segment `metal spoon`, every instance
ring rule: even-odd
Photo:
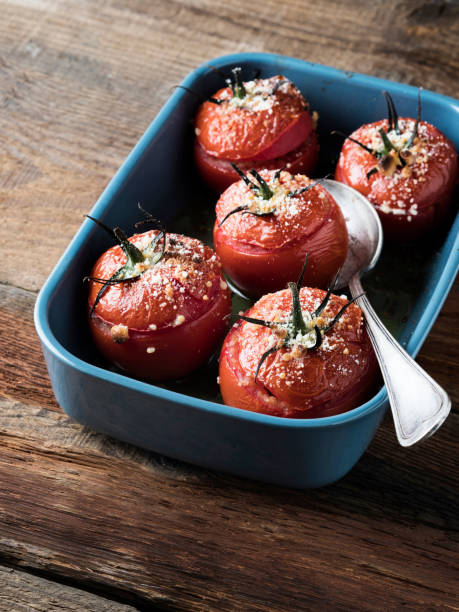
[[[388,394],[398,440],[402,446],[409,446],[432,435],[440,426],[449,414],[451,403],[447,394],[407,353],[387,330],[373,309],[365,295],[356,300],[365,315],[368,332],[378,359]],[[347,257],[336,284],[337,288],[348,285],[353,298],[363,292],[360,276],[374,267],[380,255],[383,239],[382,227],[376,211],[366,198],[352,188],[333,180],[325,180],[321,182],[333,196],[339,205],[345,218],[349,237],[349,247]]]

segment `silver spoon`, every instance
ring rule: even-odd
[[[398,440],[402,446],[410,446],[434,433],[450,413],[451,403],[447,394],[407,353],[387,330],[376,314],[367,298],[364,294],[357,301],[365,316],[368,332],[377,356],[388,394]],[[336,284],[337,288],[348,285],[353,298],[363,292],[360,276],[374,267],[379,257],[382,248],[383,236],[380,220],[375,210],[365,197],[355,190],[339,182],[327,179],[321,183],[331,193],[339,205],[344,215],[349,237],[349,245],[348,254]]]

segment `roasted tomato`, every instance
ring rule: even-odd
[[[220,355],[219,382],[224,402],[230,406],[274,416],[297,418],[313,418],[329,416],[348,411],[367,400],[376,389],[378,370],[376,359],[364,325],[360,308],[346,299],[318,289],[303,288],[298,292],[298,286],[291,282],[289,289],[262,297],[230,331],[226,338]]]
[[[263,169],[274,170],[281,168],[286,168],[292,174],[311,174],[317,164],[318,148],[317,134],[314,129],[306,140],[295,150],[279,158],[258,162],[255,161],[251,162],[244,161],[238,162],[238,166],[243,172],[247,172],[253,169],[259,171]],[[201,174],[207,184],[219,193],[223,192],[229,185],[238,180],[238,174],[229,161],[225,160],[221,160],[206,153],[203,148],[196,139],[195,144],[195,158]]]
[[[214,245],[223,265],[224,270],[234,284],[246,294],[257,296],[284,288],[288,281],[300,274],[307,252],[308,264],[303,284],[327,288],[344,262],[347,251],[347,230],[341,210],[331,195],[319,184],[302,175],[293,176],[287,171],[252,171],[238,182],[231,185],[221,196],[216,207],[216,220],[214,228]]]
[[[199,170],[209,185],[220,192],[239,178],[230,163],[236,162],[244,169],[276,169],[288,166],[293,172],[312,173],[317,162],[318,146],[315,124],[316,118],[310,114],[307,103],[300,92],[291,81],[280,75],[265,79],[257,79],[242,83],[240,79],[240,68],[235,68],[230,86],[220,90],[199,108],[195,121],[195,157]]]
[[[202,365],[214,350],[228,326],[231,309],[230,293],[221,273],[221,265],[213,251],[199,241],[182,235],[168,234],[154,230],[127,238],[117,227],[114,231],[119,244],[106,251],[96,262],[91,272],[88,305],[90,327],[95,344],[106,359],[135,377],[151,380],[158,380],[182,377]]]
[[[348,137],[343,146],[336,170],[335,178],[359,191],[375,206],[387,237],[401,239],[415,239],[440,224],[447,214],[458,177],[458,159],[453,144],[434,126],[420,120],[420,108],[416,120],[411,118],[398,118],[392,99],[387,93],[390,119],[364,125]]]

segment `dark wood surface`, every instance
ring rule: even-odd
[[[238,51],[271,51],[423,86],[458,98],[459,94],[459,6],[457,2],[323,1],[288,0],[284,2],[107,0],[103,1],[0,1],[0,288],[0,610],[457,610],[457,412],[453,412],[437,435],[409,451],[399,448],[388,416],[366,454],[347,477],[326,489],[304,492],[263,485],[182,464],[99,435],[70,421],[55,402],[31,316],[37,292],[97,197],[176,85],[195,66],[215,56]],[[452,291],[419,356],[419,362],[446,388],[456,406],[459,398],[457,342],[458,288]]]

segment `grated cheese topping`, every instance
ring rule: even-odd
[[[278,75],[265,79],[258,79],[244,83],[245,95],[241,98],[234,96],[231,87],[225,87],[214,94],[213,99],[222,101],[218,103],[207,101],[199,107],[195,120],[195,131],[198,141],[206,153],[219,159],[243,162],[255,158],[262,152],[270,148],[284,133],[287,129],[301,117],[308,113],[309,121],[303,121],[299,127],[298,140],[292,149],[297,149],[302,141],[306,140],[310,134],[313,123],[308,111],[308,104],[294,84],[283,76]]]
[[[357,145],[348,140],[343,144],[343,153],[339,165],[345,165],[344,157],[348,151],[352,150],[354,159],[361,160],[360,169],[345,166],[346,173],[351,179],[350,184],[362,182],[368,184],[368,191],[365,195],[374,206],[382,213],[406,217],[408,221],[417,216],[423,203],[425,187],[431,180],[438,181],[442,171],[437,169],[451,154],[451,144],[437,129],[425,122],[419,122],[417,134],[410,148],[406,149],[415,127],[415,119],[402,117],[399,121],[400,134],[393,129],[386,134],[398,151],[391,151],[388,156],[389,160],[385,160],[386,171],[379,164],[379,171],[367,178],[363,176],[368,170],[370,156]],[[388,126],[387,119],[360,127],[351,136],[377,153],[382,153],[385,148],[379,131],[382,127],[385,131]],[[378,167],[378,163],[375,158],[373,167]],[[404,165],[399,159],[403,159]]]
[[[301,237],[310,235],[333,216],[337,204],[324,188],[318,185],[300,195],[294,197],[287,195],[315,182],[303,175],[292,175],[285,170],[280,173],[279,179],[275,179],[276,171],[260,171],[260,174],[267,183],[274,195],[269,199],[265,199],[256,191],[248,187],[242,180],[230,186],[222,195],[216,206],[217,222],[221,223],[225,216],[239,206],[247,206],[246,210],[233,214],[226,219],[220,228],[226,235],[249,244],[270,248],[283,246]]]
[[[263,402],[269,402],[269,394],[274,395],[287,416],[291,407],[290,401],[294,398],[296,408],[307,409],[334,399],[337,393],[345,394],[367,370],[372,359],[371,345],[365,332],[361,310],[357,305],[351,304],[336,325],[324,335],[322,344],[318,349],[310,350],[316,340],[309,331],[292,340],[288,347],[281,348],[266,359],[259,370],[256,386],[262,397]],[[262,297],[245,315],[276,323],[272,329],[244,321],[238,322],[229,336],[227,350],[238,356],[237,373],[241,386],[254,384],[254,376],[263,353],[281,341],[286,332],[292,304],[290,290],[285,290]],[[310,316],[323,300],[325,292],[317,289],[301,288],[300,301],[303,314],[310,327],[317,322]],[[328,325],[347,301],[345,297],[332,295],[327,306],[320,316],[320,325]]]
[[[229,293],[221,273],[221,264],[213,251],[198,240],[177,234],[167,234],[166,252],[159,261],[160,245],[149,252],[151,242],[159,233],[155,230],[141,234],[135,235],[129,239],[146,255],[146,260],[136,265],[136,272],[141,272],[141,276],[133,281],[116,284],[107,287],[94,313],[106,322],[115,324],[129,330],[155,332],[169,326],[177,327],[197,318],[211,307],[217,297],[223,291]],[[120,246],[114,246],[103,254],[96,263],[90,275],[99,278],[109,278],[127,261]],[[102,285],[93,283],[90,289],[90,304],[93,302]]]
[[[228,109],[241,108],[254,112],[267,111],[271,111],[275,106],[279,105],[279,96],[275,93],[279,93],[291,96],[301,96],[301,94],[294,84],[286,78],[280,75],[266,79],[260,79],[244,82],[244,87],[247,93],[243,98],[239,98],[232,95],[231,89],[226,90],[221,99],[227,100],[226,106]]]

